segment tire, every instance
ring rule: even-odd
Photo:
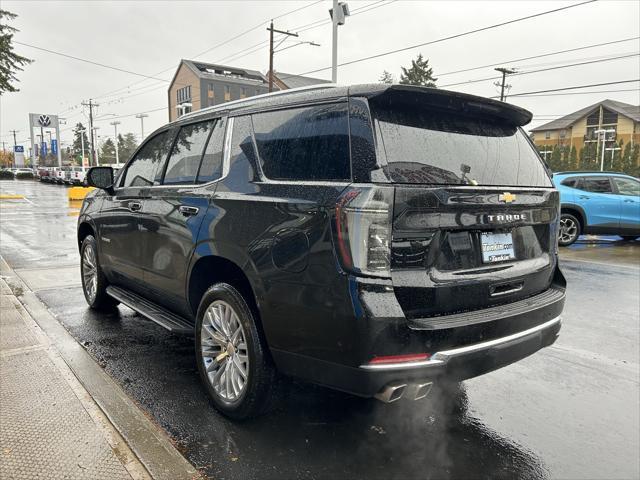
[[[257,329],[254,315],[242,295],[231,285],[224,283],[216,283],[205,292],[198,308],[195,339],[196,359],[201,380],[215,408],[225,416],[238,420],[248,419],[264,413],[271,405],[277,389],[277,374],[264,340]]]
[[[626,236],[622,235],[621,238],[625,241],[633,241],[638,239],[639,238],[640,238],[639,236]]]
[[[81,276],[83,292],[86,300],[90,308],[97,310],[107,310],[112,309],[120,303],[107,294],[106,290],[108,283],[101,269],[98,257],[96,239],[91,235],[87,235],[83,241],[81,247]]]
[[[560,226],[558,234],[558,242],[559,246],[568,246],[574,243],[580,235],[582,231],[582,227],[580,222],[574,215],[567,213],[561,213]]]

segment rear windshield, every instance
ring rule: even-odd
[[[523,132],[514,126],[485,122],[479,119],[420,109],[391,109],[372,106],[376,130],[382,141],[388,165],[387,174],[393,182],[402,183],[496,186],[518,186],[551,187],[551,181],[542,163]]]

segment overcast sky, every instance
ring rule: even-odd
[[[308,7],[276,19],[275,28],[296,31],[307,24],[327,19],[331,1],[226,1],[192,2],[181,1],[39,2],[2,0],[2,8],[20,15],[12,24],[20,30],[14,40],[169,81],[181,58],[197,59],[267,72],[268,60],[266,23],[222,46],[212,48],[258,25],[300,7]],[[493,67],[449,75],[440,74],[496,63],[526,71],[640,53],[639,39],[520,62],[516,59],[640,36],[640,1],[625,1],[600,1],[439,43],[341,67],[338,72],[339,84],[376,82],[383,70],[391,71],[398,79],[401,66],[406,66],[419,52],[429,59],[440,86],[494,76]],[[99,103],[97,124],[101,137],[114,136],[110,122],[122,115],[119,131],[140,134],[140,121],[133,116],[140,112],[150,112],[145,121],[145,135],[168,121],[167,104],[168,81],[152,80],[66,58],[17,44],[16,51],[36,61],[18,74],[20,92],[0,96],[0,134],[3,142],[12,143],[11,130],[19,130],[18,143],[28,144],[28,112],[58,114],[68,119],[61,136],[64,143],[72,140],[71,126],[80,121],[86,124],[88,112],[78,104],[94,97]],[[339,30],[339,62],[343,62],[413,45],[568,5],[573,2],[529,1],[367,1],[348,1],[354,14]],[[637,56],[511,77],[511,94],[640,78],[640,63]],[[639,83],[628,83],[574,91],[599,93],[518,97],[508,100],[534,112],[534,126],[607,98],[638,105],[640,101]],[[322,24],[302,32],[300,39],[320,43],[320,47],[301,45],[275,54],[275,70],[288,73],[302,73],[331,65],[331,24]],[[498,94],[493,79],[445,88],[486,96]],[[329,69],[310,75],[330,79]],[[242,51],[264,41],[257,51]],[[289,39],[282,47],[295,43]]]

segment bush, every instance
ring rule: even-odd
[[[6,180],[7,179],[14,179],[14,173],[9,170],[0,170],[0,179]]]
[[[31,180],[35,177],[34,176],[32,172],[18,172],[16,175],[16,179],[21,180]]]

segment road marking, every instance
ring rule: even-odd
[[[16,194],[0,194],[0,200],[9,199],[25,199],[24,195]]]

